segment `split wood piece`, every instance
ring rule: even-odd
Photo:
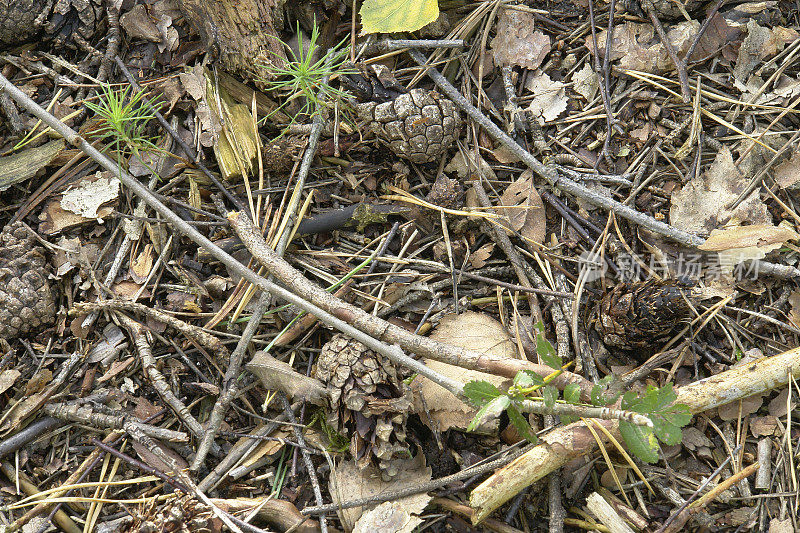
[[[213,352],[219,358],[226,359],[230,356],[230,352],[219,339],[196,326],[187,323],[163,312],[138,303],[121,300],[104,300],[106,301],[76,303],[70,314],[103,310],[121,310],[143,314],[153,319],[172,327]]]
[[[190,23],[200,34],[208,48],[216,52],[224,69],[230,72],[258,82],[266,77],[267,72],[258,66],[264,64],[280,67],[284,66],[286,59],[284,45],[277,35],[276,27],[283,27],[281,2],[277,0],[219,0],[211,2],[204,0],[180,0],[179,4],[181,11]]]
[[[365,312],[361,309],[335,297],[307,279],[270,248],[251,221],[237,212],[232,212],[227,216],[233,228],[248,250],[280,283],[316,306],[378,340],[391,345],[396,343],[402,349],[427,358],[457,366],[512,378],[521,370],[530,370],[544,377],[552,373],[552,368],[518,359],[500,359],[422,337]],[[551,383],[562,390],[570,383],[577,383],[581,388],[582,397],[589,397],[593,384],[581,376],[565,371]]]
[[[558,429],[543,437],[541,443],[493,475],[472,491],[469,502],[475,510],[474,523],[478,523],[521,490],[573,460],[596,450],[597,442],[583,422],[577,422]],[[677,402],[686,404],[692,413],[698,413],[786,385],[790,378],[797,379],[800,375],[800,347],[737,367],[677,389]],[[596,421],[610,431],[619,441],[621,437],[617,421]]]
[[[613,533],[634,533],[630,527],[606,500],[599,493],[595,492],[587,496],[587,507],[598,519],[602,523]]]

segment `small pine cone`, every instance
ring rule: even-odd
[[[378,138],[398,156],[416,163],[426,163],[435,161],[445,154],[454,142],[459,123],[459,117],[455,105],[435,91],[419,88],[415,88],[408,93],[399,95],[392,101],[381,103],[370,102],[359,104],[359,115],[369,121],[369,125]]]
[[[50,285],[44,249],[34,238],[21,222],[16,222],[5,227],[0,234],[0,337],[10,340],[53,323],[55,318],[55,297]]]
[[[601,299],[598,305],[595,326],[607,346],[630,350],[653,347],[659,342],[667,339],[678,326],[686,322],[691,316],[691,308],[689,304],[692,297],[690,289],[693,284],[684,280],[671,280],[659,281],[652,279],[643,282],[619,283]]]
[[[55,5],[53,10],[44,26],[46,37],[52,40],[56,46],[64,46],[75,49],[77,40],[81,39],[87,42],[93,38],[104,25],[105,13],[102,0],[58,0]]]
[[[40,12],[46,8],[46,2],[41,0],[0,0],[0,44],[8,44],[12,45],[24,42],[33,38],[39,30],[35,23],[36,19]]]
[[[345,434],[351,435],[351,450],[359,465],[365,467],[374,459],[386,480],[398,474],[397,459],[410,457],[410,453],[406,441],[405,425],[411,403],[409,391],[391,362],[359,342],[338,334],[323,346],[314,370],[314,377],[325,383],[331,398],[332,410],[327,419],[328,424]]]

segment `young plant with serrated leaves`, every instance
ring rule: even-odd
[[[621,410],[608,408],[619,399],[619,394],[609,394],[608,390],[614,376],[607,376],[593,387],[590,394],[592,406],[581,404],[581,388],[576,384],[569,384],[564,388],[563,399],[559,401],[559,390],[548,384],[563,371],[560,359],[543,333],[543,328],[540,322],[535,326],[537,353],[546,364],[555,369],[552,374],[544,378],[533,372],[527,370],[519,372],[515,377],[511,386],[504,392],[486,381],[471,381],[464,386],[464,394],[479,410],[467,429],[472,431],[485,421],[506,412],[509,420],[524,438],[535,444],[537,439],[523,413],[552,414],[560,415],[565,424],[576,421],[579,417],[590,418],[619,419],[621,432],[630,450],[639,458],[648,462],[655,462],[658,457],[658,439],[667,444],[675,444],[681,441],[681,428],[689,422],[691,416],[686,405],[672,405],[676,398],[670,383],[662,388],[649,387],[641,398],[635,391],[630,391],[623,396]]]
[[[537,353],[543,362],[554,369],[553,373],[544,378],[533,372],[525,370],[518,372],[508,390],[504,392],[488,382],[482,381],[472,381],[464,385],[464,393],[468,400],[480,408],[466,430],[472,431],[485,421],[499,416],[505,411],[510,421],[521,435],[527,440],[533,443],[537,442],[537,438],[523,413],[543,410],[552,413],[559,395],[558,389],[548,384],[563,372],[561,360],[551,343],[545,338],[543,325],[540,321],[534,327]],[[564,393],[573,398],[577,392],[578,398],[581,392],[577,386],[568,386]],[[532,399],[540,403],[543,409],[538,409],[530,403]],[[537,392],[540,396],[536,397]]]
[[[102,84],[98,93],[97,102],[85,101],[86,107],[94,113],[98,120],[98,124],[90,134],[104,142],[116,155],[118,164],[132,155],[139,156],[142,152],[151,151],[158,152],[162,151],[156,144],[157,138],[148,135],[146,129],[150,120],[156,117],[152,106],[159,106],[158,98],[147,103],[145,88],[133,93],[131,85],[117,89],[108,84]]]
[[[298,43],[297,52],[287,45],[289,61],[278,60],[277,65],[265,62],[260,65],[266,74],[261,80],[270,91],[276,91],[287,98],[271,115],[280,110],[284,110],[291,102],[298,101],[299,105],[292,119],[294,123],[299,117],[312,117],[320,107],[332,107],[337,101],[343,108],[350,96],[347,92],[333,87],[329,82],[331,77],[337,74],[352,74],[356,71],[345,67],[350,47],[345,45],[346,39],[329,49],[326,54],[322,54],[319,42],[319,30],[315,23],[310,38],[304,39],[298,23],[297,29]]]
[[[692,416],[687,406],[683,404],[674,404],[677,397],[670,382],[659,388],[649,385],[641,396],[634,391],[624,393],[620,408],[647,415],[653,423],[652,427],[635,425],[625,420],[620,420],[620,431],[629,449],[638,457],[648,463],[657,463],[660,448],[658,440],[667,445],[675,445],[681,442],[682,438],[681,428],[689,423]]]

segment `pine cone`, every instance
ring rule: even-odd
[[[166,532],[185,533],[222,531],[222,523],[220,519],[215,517],[210,506],[197,500],[191,496],[183,496],[164,503],[152,503],[139,512],[135,513],[135,518],[123,531],[123,533],[155,533]]]
[[[47,3],[37,0],[0,0],[0,44],[15,44],[27,41],[35,36],[38,30],[34,23],[38,15],[41,7],[42,10]]]
[[[410,455],[406,442],[405,424],[411,403],[409,391],[398,375],[395,367],[390,361],[369,349],[361,343],[341,335],[336,335],[322,347],[313,375],[327,385],[333,409],[327,418],[327,423],[342,433],[351,435],[351,451],[361,467],[366,467],[374,457],[386,480],[398,474],[397,459],[407,459]]]
[[[693,283],[683,280],[671,280],[659,281],[652,279],[643,282],[619,283],[600,300],[597,309],[597,319],[594,324],[607,346],[630,350],[653,347],[660,342],[666,340],[678,326],[686,322],[691,316],[690,300],[692,296],[689,290]]]
[[[16,45],[32,40],[44,29],[45,38],[54,42],[55,46],[67,46],[75,49],[74,42],[78,36],[86,41],[91,39],[103,23],[103,9],[102,0],[57,0],[53,2],[46,0],[0,0],[0,44]]]
[[[16,222],[5,227],[0,234],[0,337],[10,340],[39,329],[54,322],[56,309],[55,298],[48,279],[47,264],[43,248],[35,239],[21,222]]]
[[[398,156],[416,163],[426,163],[434,161],[444,155],[454,142],[459,122],[459,116],[454,104],[434,91],[419,88],[415,88],[408,93],[399,95],[392,101],[381,103],[370,102],[359,104],[358,110],[361,117],[370,121],[370,127],[379,139],[385,144]]]

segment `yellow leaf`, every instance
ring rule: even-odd
[[[377,32],[388,33],[407,31],[415,31],[437,19],[439,12],[437,0],[364,0],[360,12],[362,20],[362,34],[377,33]]]

